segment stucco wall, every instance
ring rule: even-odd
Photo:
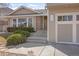
[[[48,26],[47,29],[48,33],[47,31],[48,37],[48,41],[51,42],[56,42],[55,38],[56,40],[55,35],[55,30],[56,32],[55,28],[55,15],[54,14],[49,12],[48,17],[47,23],[48,21],[47,26]],[[54,17],[53,19],[52,17],[53,21],[50,20],[50,15],[53,15]]]

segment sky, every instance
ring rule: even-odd
[[[12,6],[9,6],[13,9],[15,9],[21,6],[30,7],[28,8],[37,9],[44,9],[45,7],[45,3],[11,3],[10,5]]]

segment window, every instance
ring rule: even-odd
[[[28,26],[31,27],[32,27],[32,18],[29,18],[28,21]]]
[[[58,16],[58,21],[72,21],[72,15],[67,15],[65,16]]]
[[[72,17],[73,19],[72,15],[69,15],[68,17],[68,21],[72,21]]]
[[[76,15],[76,20],[79,21],[79,15]]]
[[[18,19],[18,26],[22,26],[25,27],[27,23],[26,19]]]
[[[32,28],[32,18],[19,18],[21,19],[16,20],[18,19],[13,19],[13,27],[16,27],[18,25],[20,27],[24,27],[31,26]]]
[[[58,21],[62,21],[62,16],[58,16]]]
[[[16,27],[16,19],[13,19],[13,27]]]
[[[63,21],[67,21],[67,16],[63,16]]]

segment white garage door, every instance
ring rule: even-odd
[[[61,43],[79,43],[79,15],[78,14],[70,13],[66,13],[62,14],[58,14],[54,15],[56,16],[56,42]]]

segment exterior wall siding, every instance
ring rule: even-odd
[[[79,12],[79,4],[67,4],[63,5],[51,6],[48,7],[49,11],[55,13],[60,13],[73,12]]]

